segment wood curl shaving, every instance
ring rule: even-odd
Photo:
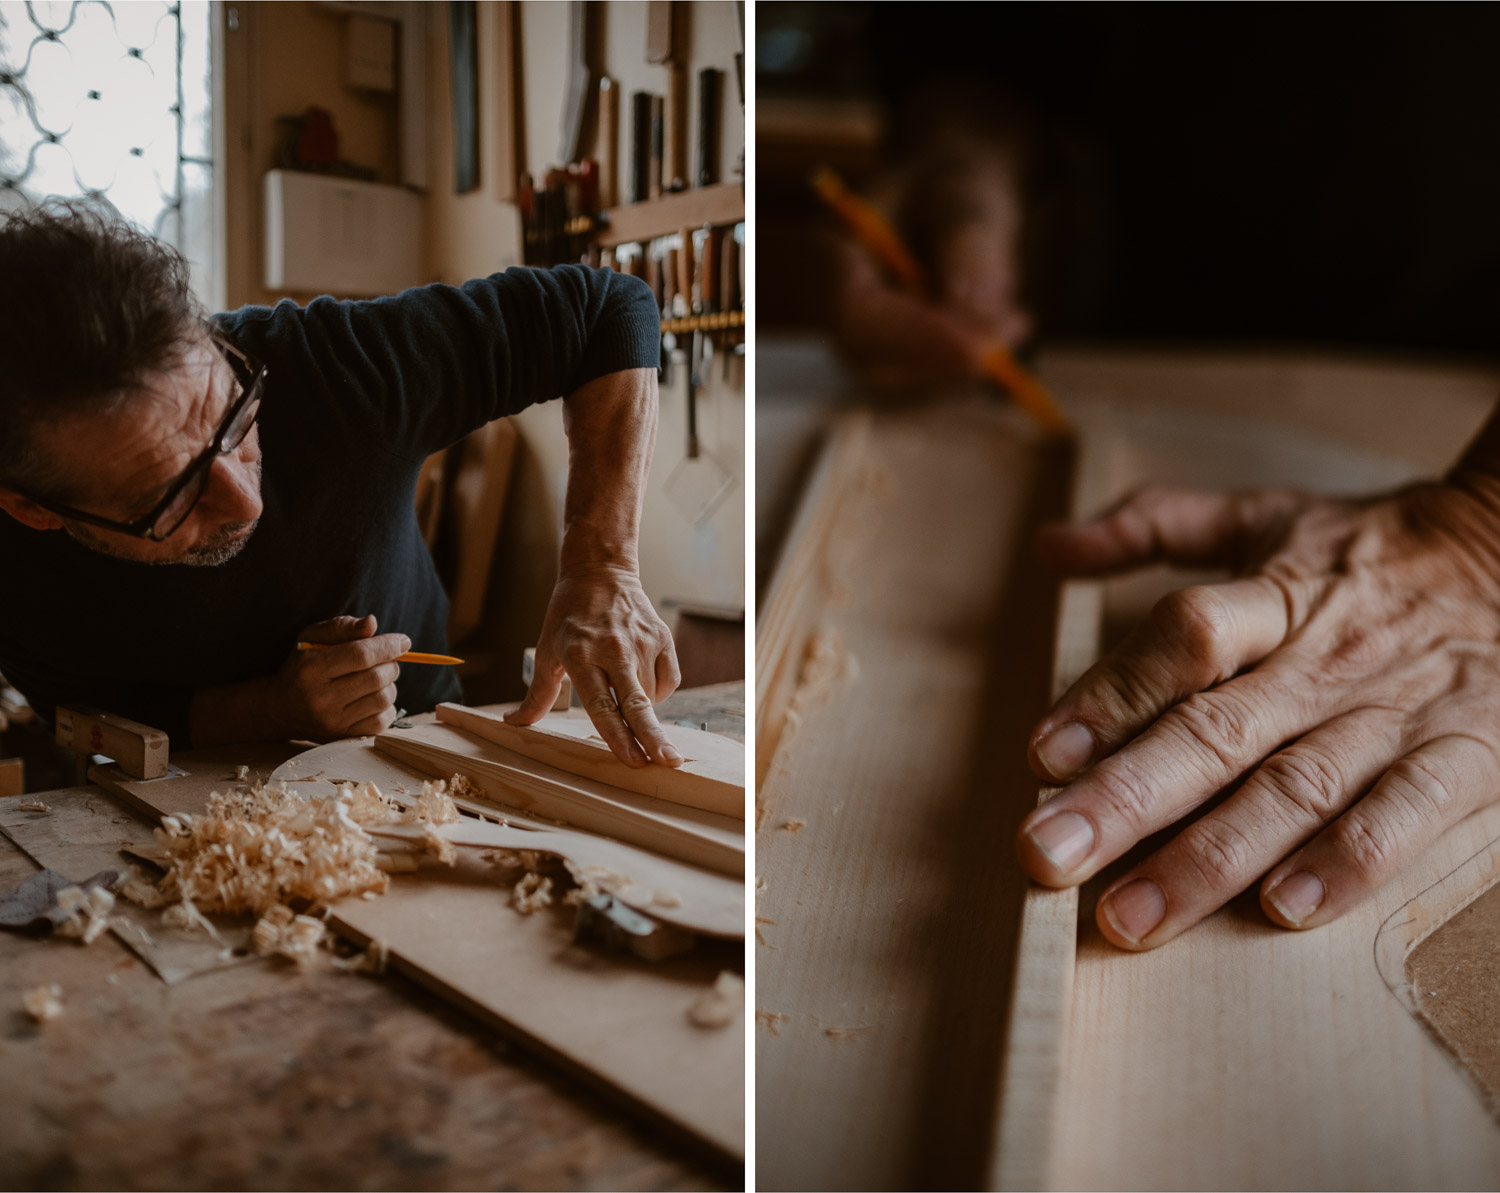
[[[93,887],[86,891],[75,885],[58,890],[56,898],[57,906],[69,917],[54,929],[58,935],[80,939],[84,945],[90,945],[109,928],[116,897],[111,891],[101,886]]]
[[[713,986],[699,997],[687,1010],[687,1017],[694,1026],[706,1029],[721,1029],[729,1026],[739,1018],[743,1010],[745,994],[745,982],[738,974],[726,970],[719,973]]]
[[[387,966],[389,954],[388,948],[383,941],[372,940],[365,951],[348,957],[332,956],[331,961],[332,967],[347,973],[369,973],[377,975],[384,973]]]
[[[525,874],[512,890],[512,904],[521,914],[528,915],[553,903],[552,893],[553,883],[551,878],[533,872]]]
[[[765,1026],[772,1036],[781,1036],[781,1025],[789,1021],[789,1015],[758,1009],[755,1013],[757,1024]]]
[[[563,903],[569,906],[578,906],[602,893],[615,894],[632,885],[630,878],[602,865],[581,865],[569,859],[563,859],[564,866],[576,885],[563,896]]]
[[[252,936],[256,952],[263,956],[281,956],[293,961],[300,967],[306,967],[315,960],[319,946],[324,942],[327,930],[323,921],[313,916],[297,914],[283,904],[278,904],[267,911],[256,923]]]
[[[162,891],[156,883],[141,876],[137,867],[131,864],[114,888],[116,895],[149,910],[157,909],[165,906],[172,901],[172,896]]]
[[[63,1012],[63,989],[59,984],[54,983],[27,990],[22,996],[22,1004],[26,1012],[37,1023],[42,1023],[61,1016]]]
[[[421,844],[425,852],[433,854],[440,863],[451,867],[456,865],[456,850],[452,842],[438,833],[432,823],[427,823],[424,828]]]
[[[482,801],[487,798],[485,790],[467,776],[455,773],[448,781],[447,786],[449,796],[455,799],[462,799]],[[501,818],[500,823],[506,823]]]
[[[41,800],[33,800],[20,803],[18,809],[25,812],[44,814],[50,814],[52,810],[50,806]]]

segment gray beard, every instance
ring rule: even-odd
[[[64,523],[67,533],[76,541],[97,553],[116,559],[155,566],[217,567],[227,563],[240,553],[250,540],[259,520],[226,525],[207,542],[202,543],[176,558],[141,561],[128,555],[93,535],[81,524]]]
[[[213,537],[175,558],[142,561],[134,558],[94,535],[86,525],[64,521],[64,529],[73,539],[91,550],[111,558],[154,566],[216,567],[224,565],[240,553],[249,542],[259,519],[248,522],[226,524]],[[254,467],[257,487],[259,487],[263,461],[257,460]]]

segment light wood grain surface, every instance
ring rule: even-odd
[[[1037,793],[1024,761],[1025,731],[1048,695],[1055,584],[1032,567],[1026,527],[1065,509],[1065,472],[1047,468],[1025,423],[989,405],[878,419],[870,430],[860,501],[837,503],[832,527],[821,528],[822,513],[801,518],[837,549],[818,560],[829,600],[813,627],[836,633],[855,666],[785,734],[761,788],[757,854],[757,1183],[762,1189],[974,1187],[982,1183],[995,1106],[1000,1041],[1022,885],[1010,851],[1009,836]],[[803,568],[803,549],[793,541],[783,556]],[[780,666],[757,650],[757,675]],[[785,626],[778,636],[791,643],[807,630]]]

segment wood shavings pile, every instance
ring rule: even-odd
[[[386,887],[387,877],[375,865],[376,845],[355,818],[355,814],[385,819],[398,815],[370,784],[369,791],[353,793],[342,787],[335,795],[293,795],[278,787],[255,786],[210,796],[205,814],[165,817],[155,836],[164,853],[165,875],[158,887],[178,900],[190,921],[193,911],[263,914],[278,904],[298,900],[311,905]]]
[[[48,985],[37,987],[25,992],[22,997],[22,1003],[25,1010],[36,1023],[42,1023],[61,1016],[63,1012],[62,996],[63,992],[61,985],[53,983]]]
[[[362,826],[397,822],[435,825],[456,822],[460,815],[442,782],[426,782],[421,793],[405,810],[387,799],[372,782],[341,785],[335,795],[293,795],[280,786],[256,785],[210,796],[205,814],[165,817],[156,835],[166,873],[153,897],[137,886],[128,897],[149,906],[148,899],[174,900],[183,911],[170,913],[185,926],[202,926],[202,912],[253,913],[263,916],[278,905],[326,903],[343,897],[385,892],[388,879],[377,863],[377,845]],[[452,863],[452,845],[431,832],[439,858]]]
[[[695,1026],[706,1029],[722,1029],[734,1023],[742,1013],[745,996],[745,982],[738,974],[726,970],[720,972],[713,986],[705,992],[688,1008],[687,1017]]]

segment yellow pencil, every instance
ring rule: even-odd
[[[451,656],[413,651],[397,656],[394,661],[439,665],[458,665],[464,663],[463,659]],[[298,651],[312,651],[329,649],[332,644],[323,644],[303,642],[297,642]]]
[[[813,176],[812,183],[817,192],[872,255],[896,276],[909,291],[916,294],[926,293],[924,272],[896,231],[875,207],[851,191],[831,168],[823,167]],[[1004,387],[1027,412],[1048,432],[1061,435],[1071,431],[1069,421],[1058,404],[1041,384],[1019,364],[1006,346],[997,342],[987,348],[984,359],[985,371]]]

